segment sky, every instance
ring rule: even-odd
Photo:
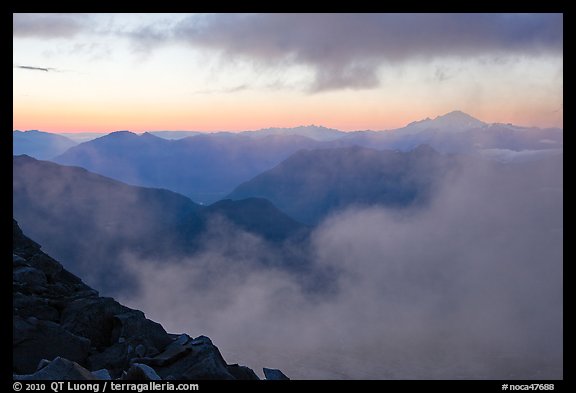
[[[346,131],[395,129],[413,121],[461,110],[483,121],[543,127],[563,127],[563,14],[13,14],[13,129],[35,129],[51,132],[109,132],[117,130],[140,132],[158,130],[233,131],[315,124]]]

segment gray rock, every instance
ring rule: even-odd
[[[279,370],[277,369],[263,368],[264,373],[266,380],[289,380],[289,378]]]
[[[36,371],[36,372],[40,370],[50,364],[51,361],[50,361],[46,359],[42,359],[38,364]]]
[[[63,327],[73,333],[90,339],[93,345],[100,350],[119,340],[117,339],[113,340],[112,335],[112,331],[114,327],[114,315],[126,312],[129,309],[119,304],[111,298],[81,298],[68,303],[64,309],[61,316],[61,322]]]
[[[25,283],[30,286],[43,286],[47,284],[47,279],[45,274],[41,271],[33,267],[21,266],[13,270],[13,281],[21,283]]]
[[[166,347],[164,351],[152,358],[146,358],[134,359],[134,361],[138,361],[152,366],[166,366],[180,358],[190,351],[192,349],[190,347],[185,345],[191,338],[187,335],[183,334],[176,339]]]
[[[43,359],[51,360],[58,356],[61,356],[84,365],[90,348],[90,340],[75,335],[67,331],[54,322],[38,320],[34,318],[29,318],[26,320],[18,316],[14,316],[13,323],[13,369],[15,373],[24,374],[31,373],[35,371],[39,362]]]
[[[44,272],[48,276],[53,277],[60,273],[63,269],[62,265],[56,261],[45,254],[40,252],[36,254],[26,261],[33,267]]]
[[[102,380],[111,380],[112,378],[108,370],[106,369],[99,369],[101,370],[92,371],[92,375],[97,379]]]
[[[253,370],[245,366],[241,366],[237,364],[227,365],[228,372],[234,376],[238,380],[260,380]]]
[[[185,334],[181,334],[170,344],[169,345],[169,346],[176,345],[184,345],[190,341],[191,339],[189,335]]]
[[[110,371],[111,375],[116,377],[120,375],[122,371],[128,368],[130,358],[128,352],[128,344],[125,343],[119,344],[118,343],[106,348],[102,352],[98,352],[89,356],[87,360],[87,364],[90,369],[107,369]]]
[[[28,266],[25,259],[18,255],[14,254],[13,255],[13,267],[26,266]]]
[[[154,369],[149,366],[144,364],[134,363],[127,372],[121,379],[126,380],[149,380],[147,381],[156,380],[161,380],[162,378],[158,375]]]
[[[146,319],[144,314],[140,311],[127,309],[130,311],[114,315],[113,321],[114,325],[112,333],[113,341],[117,341],[121,336],[129,340],[137,340],[146,347],[163,348],[173,341],[161,325],[155,322]]]
[[[184,346],[190,349],[180,358],[176,361],[170,364],[161,367],[157,367],[156,370],[160,376],[165,378],[170,376],[180,380],[206,380],[213,379],[234,380],[235,378],[228,370],[227,365],[217,347],[213,345],[210,339],[204,336],[200,336]]]
[[[146,348],[144,345],[140,344],[138,344],[135,349],[135,354],[139,357],[144,357],[146,353]]]
[[[17,292],[13,294],[13,304],[14,314],[26,318],[33,316],[40,319],[58,322],[60,317],[57,309],[53,306],[53,302],[41,296],[32,295],[30,294],[26,295],[22,293]]]
[[[14,379],[21,380],[94,380],[96,379],[91,372],[76,363],[60,357],[56,357],[56,358],[40,370],[32,374],[26,375],[14,375]]]
[[[99,294],[98,291],[91,289],[81,289],[69,295],[69,300],[74,300],[84,298],[91,298],[98,297]]]

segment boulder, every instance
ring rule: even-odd
[[[68,303],[64,309],[61,316],[61,322],[63,327],[73,333],[90,339],[93,346],[100,350],[113,344],[116,340],[112,340],[112,332],[114,325],[114,315],[126,312],[129,309],[119,304],[111,298],[80,298]]]
[[[110,371],[111,375],[116,377],[121,375],[122,371],[128,368],[130,359],[129,350],[129,345],[126,343],[117,343],[106,348],[101,352],[97,352],[89,356],[87,360],[87,366],[91,369],[107,369]]]
[[[126,373],[126,374],[122,376],[121,380],[146,380],[144,381],[160,380],[162,379],[156,372],[154,369],[147,365],[138,363],[134,363]]]
[[[277,369],[263,368],[263,370],[266,380],[289,380],[289,378],[279,370]]]
[[[100,351],[120,341],[130,343],[135,347],[142,345],[139,350],[145,349],[143,355],[151,353],[158,354],[158,348],[163,348],[172,341],[162,326],[145,318],[144,313],[121,305],[112,298],[100,297],[89,297],[74,300],[67,305],[63,311],[61,318],[62,326],[76,334],[89,338],[94,346]]]
[[[26,262],[26,260],[20,256],[16,254],[13,254],[13,266],[14,268],[22,266],[29,266]]]
[[[14,375],[12,379],[19,380],[96,380],[97,378],[88,370],[76,363],[60,357],[56,357],[53,361],[50,362],[35,373],[27,375]]]
[[[142,345],[144,348],[144,354],[149,354],[153,352],[158,353],[158,348],[163,348],[173,341],[168,334],[160,324],[146,319],[144,313],[140,311],[128,309],[128,311],[121,314],[114,315],[113,322],[112,340],[116,342],[121,338],[134,342],[135,347]]]
[[[42,271],[49,277],[53,277],[60,273],[63,269],[62,265],[50,257],[43,253],[37,253],[27,260],[30,266]]]
[[[165,366],[156,368],[159,375],[165,379],[169,377],[180,380],[216,380],[220,379],[227,380],[232,380],[236,379],[228,370],[227,365],[217,347],[213,345],[210,339],[203,335],[188,342],[184,346],[188,348],[188,352],[176,361]]]
[[[59,356],[63,357],[84,365],[90,349],[90,340],[73,334],[67,331],[56,323],[49,321],[43,321],[33,317],[26,319],[19,316],[14,316],[13,321],[13,369],[15,373],[27,374],[35,371],[39,362],[43,359],[51,360]]]
[[[132,361],[147,364],[153,366],[166,366],[174,362],[178,359],[182,357],[187,353],[191,351],[190,347],[185,345],[192,339],[187,335],[183,334],[173,341],[173,342],[166,346],[163,352],[153,357],[142,357],[133,359]]]
[[[260,379],[253,370],[245,366],[241,366],[237,364],[227,365],[228,372],[238,380],[260,380]]]
[[[102,380],[111,380],[112,378],[108,370],[106,369],[99,369],[101,370],[92,371],[92,375],[97,379]]]
[[[45,286],[47,283],[47,279],[45,274],[41,271],[35,268],[27,266],[21,266],[13,269],[13,281],[25,284],[32,287],[41,286]]]
[[[27,295],[16,291],[13,295],[13,314],[25,318],[33,316],[42,320],[47,320],[55,322],[59,322],[59,311],[53,306],[53,302],[51,300],[41,296],[31,295]]]

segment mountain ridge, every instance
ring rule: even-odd
[[[433,119],[428,118],[410,123],[404,127],[395,130],[393,131],[410,132],[423,131],[429,129],[440,129],[450,131],[463,131],[474,128],[480,128],[489,124],[475,118],[470,115],[459,110],[456,110],[445,114],[437,116]]]
[[[25,131],[13,130],[13,155],[27,154],[35,157],[39,159],[51,159],[63,153],[70,148],[76,145],[76,142],[66,137],[56,134],[49,133],[37,130],[29,130]]]
[[[309,225],[316,224],[332,212],[349,207],[364,205],[409,206],[420,203],[426,199],[432,184],[446,172],[452,160],[440,154],[428,146],[421,146],[408,153],[388,150],[377,150],[359,146],[328,149],[301,150],[273,168],[240,185],[226,197],[234,200],[248,197],[265,198],[292,217]]]
[[[188,198],[170,190],[132,186],[91,172],[81,167],[69,167],[47,161],[39,161],[27,156],[14,156],[13,161],[13,213],[24,229],[44,245],[49,252],[63,262],[74,272],[83,275],[90,283],[113,293],[130,289],[123,281],[128,282],[129,272],[117,265],[117,260],[127,253],[135,257],[161,260],[167,256],[173,258],[187,258],[202,250],[207,231],[216,229],[214,241],[231,233],[244,231],[262,239],[266,244],[271,243],[280,246],[283,242],[305,237],[307,232],[306,226],[293,220],[268,202],[259,200],[236,201],[223,205],[202,206],[195,203]],[[109,276],[106,268],[115,268],[115,276]],[[288,270],[298,267],[286,264]]]
[[[260,138],[254,138],[238,134],[223,135],[219,134],[195,135],[176,140],[168,140],[149,134],[139,135],[128,132],[118,132],[75,146],[53,160],[59,164],[79,166],[126,183],[149,187],[166,188],[190,197],[194,201],[209,204],[217,201],[227,194],[238,184],[277,164],[294,152],[302,148],[318,146],[324,143],[303,136],[293,135],[270,135]]]

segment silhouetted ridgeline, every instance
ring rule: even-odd
[[[55,380],[78,379],[136,379],[140,380],[179,379],[185,380],[214,379],[232,380],[237,379],[255,380],[259,377],[248,367],[226,363],[219,351],[205,335],[193,338],[185,334],[177,335],[167,333],[162,326],[146,318],[143,312],[125,307],[111,298],[97,296],[98,292],[84,284],[81,279],[68,272],[62,265],[43,252],[38,245],[23,234],[16,221],[13,221],[13,371],[15,379],[44,379]],[[283,374],[278,374],[265,370],[267,378],[281,378]]]

